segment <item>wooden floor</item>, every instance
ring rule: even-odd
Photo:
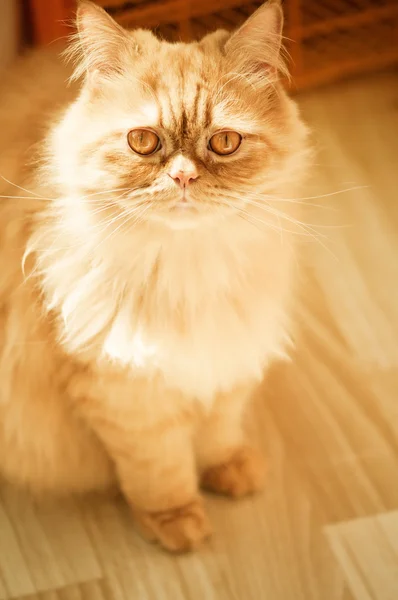
[[[118,499],[88,498],[81,502],[35,506],[29,499],[4,486],[0,491],[0,599],[51,600],[398,600],[398,125],[398,74],[390,73],[335,86],[300,98],[304,114],[312,126],[319,153],[309,195],[328,194],[355,187],[350,191],[311,200],[306,220],[313,225],[314,237],[303,238],[303,249],[311,263],[302,278],[300,303],[297,308],[297,349],[292,363],[275,367],[257,397],[253,429],[268,456],[269,476],[265,494],[240,503],[209,497],[206,502],[216,531],[213,540],[195,555],[171,557],[146,544],[136,535],[127,507]]]

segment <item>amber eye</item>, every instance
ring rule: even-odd
[[[129,132],[127,136],[128,143],[131,149],[138,154],[146,156],[152,154],[161,148],[161,144],[159,138],[153,131],[144,129],[136,129]]]
[[[242,136],[238,133],[234,131],[223,131],[213,135],[209,142],[209,146],[212,151],[219,155],[229,155],[234,153],[238,149],[240,145],[242,140]]]

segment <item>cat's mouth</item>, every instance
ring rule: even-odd
[[[195,203],[190,200],[182,199],[183,200],[179,200],[174,204],[173,208],[175,209],[179,209],[186,210],[196,208],[195,205]]]
[[[178,201],[172,208],[172,210],[178,210],[185,211],[194,210],[195,208],[194,204],[187,202]]]
[[[184,189],[181,195],[177,199],[175,203],[172,207],[172,210],[182,210],[184,211],[189,210],[196,209],[196,204],[192,197],[188,191],[188,190]]]

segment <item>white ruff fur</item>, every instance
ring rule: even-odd
[[[84,269],[93,253],[92,240],[75,245],[57,238],[57,248],[72,248],[55,259],[51,248],[42,255],[42,268],[47,257],[51,257],[44,269],[44,288],[51,308],[58,306],[62,315],[61,335],[68,351],[73,353],[90,349],[100,362],[107,359],[129,368],[132,376],[146,376],[161,375],[166,385],[207,403],[220,391],[226,391],[243,382],[261,378],[265,367],[272,359],[285,357],[289,341],[286,307],[290,290],[292,247],[273,232],[266,234],[238,217],[231,217],[209,226],[175,231],[153,224],[143,225],[118,238],[118,248],[109,256],[106,245],[98,247],[95,267]]]

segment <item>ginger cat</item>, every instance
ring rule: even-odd
[[[28,58],[8,79],[0,100],[1,151],[0,256],[0,472],[9,480],[37,492],[74,493],[120,486],[142,531],[171,551],[195,548],[211,531],[199,494],[199,486],[236,497],[257,491],[263,484],[262,460],[245,438],[241,420],[251,394],[270,362],[285,355],[289,346],[289,306],[291,302],[298,203],[285,201],[296,193],[308,165],[307,130],[277,76],[284,68],[281,56],[282,11],[278,0],[269,0],[234,34],[218,31],[193,44],[165,43],[146,30],[124,31],[104,11],[88,1],[80,3],[77,14],[77,34],[70,49],[78,90],[65,84],[65,70],[43,52]],[[32,151],[41,140],[38,160]]]

